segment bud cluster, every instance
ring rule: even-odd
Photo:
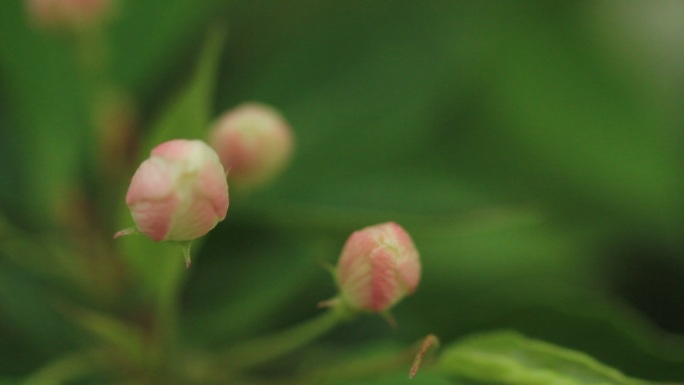
[[[210,137],[213,148],[198,140],[173,140],[161,144],[152,150],[151,157],[142,163],[133,177],[125,199],[137,228],[119,231],[115,237],[136,232],[142,233],[156,241],[188,241],[203,236],[225,218],[228,207],[227,173],[235,184],[251,187],[264,183],[275,176],[284,166],[292,150],[292,135],[289,127],[281,115],[271,108],[260,104],[249,103],[227,112],[213,126]],[[396,223],[388,222],[364,228],[353,233],[345,243],[335,270],[335,276],[340,292],[337,302],[353,312],[385,313],[403,298],[415,291],[420,281],[421,271],[420,255],[408,233]]]

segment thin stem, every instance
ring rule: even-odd
[[[165,278],[160,288],[156,311],[157,332],[159,333],[160,353],[163,366],[174,361],[178,353],[179,327],[179,293],[185,277],[183,265],[176,260],[164,265],[164,269],[161,273]],[[182,246],[185,254],[185,244]],[[189,245],[187,251],[189,253]]]
[[[294,351],[302,347],[328,332],[341,323],[350,319],[355,315],[340,303],[314,318],[306,321],[289,329],[256,339],[231,348],[220,355],[219,364],[237,370],[255,366]]]
[[[157,302],[155,313],[158,341],[157,364],[165,368],[170,374],[178,371],[178,367],[168,366],[176,362],[180,353],[179,346],[180,334],[179,305],[180,291],[187,276],[187,269],[191,265],[190,254],[191,241],[177,242],[187,263],[184,265],[175,259],[159,265],[159,275],[163,278],[159,281]],[[196,249],[201,249],[204,239],[198,239],[193,242]]]

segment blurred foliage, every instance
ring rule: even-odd
[[[541,384],[582,384],[586,383],[607,384],[643,384],[649,382],[632,379],[611,368],[606,367],[588,356],[546,343],[527,339],[515,333],[494,333],[489,335],[474,336],[446,349],[440,361],[440,365],[445,371],[471,378],[499,383],[518,384],[536,383]]]
[[[306,347],[253,370],[238,383],[406,384],[415,344],[431,332],[444,342],[444,362],[456,356],[449,343],[472,333],[507,329],[588,355],[630,377],[659,381],[684,381],[684,172],[684,5],[678,1],[468,2],[453,1],[383,2],[120,0],[116,16],[93,47],[31,27],[19,0],[0,2],[0,383],[114,383],[140,367],[153,368],[148,383],[182,371],[202,374],[214,354],[261,334],[274,332],[318,315],[317,303],[335,295],[334,282],[321,265],[334,262],[348,234],[364,226],[394,219],[410,232],[421,252],[424,272],[419,291],[392,311],[400,327],[392,331],[380,317],[361,316]],[[111,241],[113,232],[131,224],[123,199],[129,176],[154,143],[172,137],[202,137],[202,127],[223,111],[249,99],[275,105],[294,126],[297,154],[285,175],[267,189],[248,196],[233,194],[227,219],[195,246],[193,267],[185,272],[179,248],[138,238]],[[135,108],[133,123],[117,147],[98,129],[93,108],[112,89]],[[437,364],[428,362],[414,381],[427,384],[512,383],[503,378],[463,376],[468,371],[445,369],[437,351]],[[536,369],[556,370],[542,361],[514,363],[523,384]],[[106,49],[96,75],[83,61],[83,50]],[[504,339],[496,357],[510,363],[518,342]],[[98,370],[103,366],[120,368],[119,374]],[[596,383],[578,375],[572,383]],[[114,124],[129,118],[113,115]]]

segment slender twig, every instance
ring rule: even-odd
[[[217,362],[224,367],[228,367],[232,370],[236,371],[258,365],[292,352],[307,344],[331,330],[342,322],[348,320],[353,316],[345,306],[341,305],[333,307],[314,318],[292,327],[286,330],[245,342],[229,349],[220,354]]]

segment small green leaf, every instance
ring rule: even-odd
[[[470,337],[446,349],[438,364],[439,368],[446,373],[474,380],[500,384],[534,384],[538,385],[551,384],[574,385],[599,384],[629,385],[648,384],[652,382],[630,378],[615,369],[609,367],[582,353],[544,342],[530,339],[513,332],[497,332]]]

